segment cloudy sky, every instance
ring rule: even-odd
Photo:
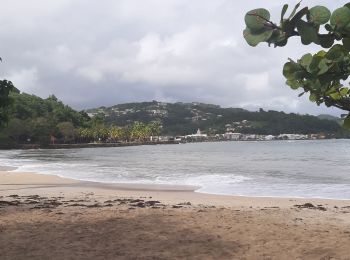
[[[44,97],[54,94],[64,102],[78,109],[106,106],[127,102],[156,100],[172,102],[203,102],[254,110],[261,108],[301,113],[318,114],[322,113],[339,114],[339,110],[318,107],[304,98],[296,97],[299,93],[288,88],[282,75],[282,68],[288,57],[297,58],[306,52],[316,52],[319,46],[301,46],[298,39],[293,39],[287,47],[275,49],[264,44],[256,48],[249,47],[241,36],[244,28],[244,16],[247,11],[259,7],[266,7],[277,22],[282,5],[286,2],[293,6],[298,1],[275,1],[191,0],[103,0],[97,1],[75,0],[1,0],[0,33],[0,55],[3,59],[0,69],[0,77],[10,79],[22,91]],[[314,5],[326,5],[332,10],[348,1],[308,1],[303,4]]]

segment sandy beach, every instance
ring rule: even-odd
[[[179,186],[114,184],[107,184],[77,181],[49,175],[0,171],[0,259],[350,259],[350,201],[342,200],[280,198],[258,198],[212,195],[195,192],[196,187]]]

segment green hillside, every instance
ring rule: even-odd
[[[195,132],[199,128],[209,134],[219,133],[223,133],[228,129],[234,129],[235,132],[258,134],[271,134],[275,135],[285,133],[303,134],[318,133],[324,133],[337,136],[338,137],[347,136],[348,132],[344,130],[337,122],[323,119],[309,115],[288,114],[283,112],[271,111],[265,111],[261,109],[257,112],[253,112],[238,108],[225,108],[215,105],[199,103],[167,103],[154,101],[152,102],[130,103],[117,105],[110,107],[102,107],[94,109],[90,109],[86,111],[90,116],[96,116],[103,117],[107,124],[115,124],[121,126],[129,125],[136,121],[147,123],[154,121],[160,121],[163,126],[163,134],[176,135],[190,134]]]
[[[319,119],[323,119],[337,122],[338,124],[342,125],[344,120],[342,118],[333,116],[331,115],[326,114],[322,114],[317,116]]]
[[[10,95],[14,102],[10,110],[8,124],[0,130],[0,145],[23,143],[40,143],[44,144],[50,142],[50,136],[54,136],[60,139],[64,135],[68,136],[68,135],[72,136],[75,128],[88,126],[91,119],[83,112],[78,112],[66,105],[65,105],[54,96],[52,95],[45,99],[43,99],[37,96],[24,93],[20,93],[12,92]]]
[[[308,115],[287,114],[283,112],[261,110],[253,112],[238,108],[224,108],[214,105],[199,103],[166,103],[154,101],[152,102],[132,103],[116,105],[112,107],[102,107],[79,112],[64,104],[54,96],[43,99],[34,95],[12,92],[11,96],[14,102],[10,111],[8,124],[0,129],[0,146],[10,147],[19,144],[41,144],[46,145],[53,142],[67,144],[97,142],[147,141],[151,135],[183,135],[195,133],[198,128],[210,135],[231,131],[246,134],[255,134],[276,135],[284,133],[301,134],[324,133],[329,137],[346,138],[350,137],[349,131],[345,130],[334,120],[321,119],[317,117]]]

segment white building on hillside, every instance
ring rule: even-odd
[[[202,134],[199,128],[197,131],[197,133],[189,135],[186,135],[186,138],[196,138],[194,139],[206,138],[208,137],[207,134]]]
[[[228,132],[224,134],[224,138],[228,140],[240,140],[242,138],[242,134],[240,133],[236,133]]]

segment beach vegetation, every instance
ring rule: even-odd
[[[18,91],[14,86],[12,82],[7,80],[0,80],[0,127],[2,127],[6,124],[8,123],[9,117],[9,111],[13,103],[13,99],[11,97],[11,92],[18,92]]]

